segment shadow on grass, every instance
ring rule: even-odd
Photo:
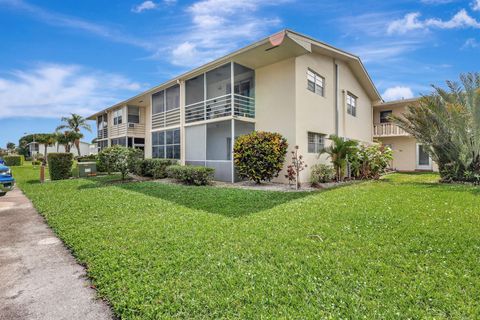
[[[434,189],[435,191],[456,192],[469,192],[476,196],[480,195],[480,186],[476,186],[472,184],[466,183],[444,183],[440,182],[440,178],[437,174],[427,173],[423,173],[420,172],[416,173],[399,173],[388,175],[383,177],[379,182],[405,186],[420,187],[431,189]]]
[[[229,217],[239,217],[269,209],[288,202],[314,194],[311,192],[282,192],[251,190],[205,186],[190,186],[160,183],[156,182],[140,182],[120,183],[113,179],[105,179],[103,176],[101,179],[97,178],[90,180],[90,183],[79,186],[79,189],[103,188],[112,186],[126,190],[143,194],[153,198],[162,200],[182,206],[215,214],[218,214]],[[136,201],[134,197],[131,201]]]

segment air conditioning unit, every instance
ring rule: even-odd
[[[135,128],[135,123],[129,123],[128,126],[130,128]]]

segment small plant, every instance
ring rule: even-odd
[[[332,142],[330,146],[325,148],[320,151],[320,155],[324,153],[328,154],[330,158],[334,168],[336,172],[336,177],[337,181],[343,181],[349,157],[356,151],[358,144],[355,140],[346,140],[342,138],[332,134],[329,138]]]
[[[98,155],[98,164],[99,170],[105,170],[109,175],[113,172],[120,172],[123,181],[129,173],[134,171],[135,165],[140,158],[144,155],[141,150],[116,145],[103,149]]]
[[[295,146],[295,150],[291,151],[292,157],[292,164],[288,165],[287,169],[287,173],[285,176],[289,181],[290,186],[292,184],[290,183],[295,183],[295,188],[298,190],[300,187],[299,176],[300,172],[304,170],[307,166],[303,160],[303,156],[299,154],[298,153],[299,146]]]
[[[255,182],[258,184],[264,181],[269,181],[277,176],[283,167],[288,146],[286,139],[278,133],[265,132],[261,131],[254,131],[252,133],[238,137],[234,146],[234,160],[238,176]]]
[[[313,186],[317,186],[321,183],[327,183],[332,181],[335,177],[335,172],[334,168],[330,165],[322,164],[316,164],[311,167],[311,172],[310,181],[312,185]]]
[[[73,162],[73,155],[70,153],[49,153],[47,156],[48,160],[48,164],[50,176],[50,180],[58,180],[69,179],[71,175],[72,168]]]
[[[173,165],[166,168],[166,170],[168,177],[182,182],[183,183],[189,185],[206,185],[210,184],[213,179],[214,174],[215,170],[212,168],[205,167],[189,166]]]

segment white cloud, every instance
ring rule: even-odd
[[[115,42],[123,43],[143,48],[148,50],[152,47],[151,43],[147,41],[143,41],[137,38],[130,36],[124,32],[114,30],[102,25],[78,18],[47,10],[22,0],[0,0],[0,5],[16,10],[29,15],[34,18],[47,24],[64,28],[68,28],[78,30],[101,37],[108,39]]]
[[[480,11],[480,0],[476,0],[471,4],[472,10],[476,11]]]
[[[423,20],[420,19],[421,14],[418,12],[408,13],[401,19],[393,21],[388,25],[387,30],[388,34],[392,34],[396,33],[400,34],[404,34],[410,31],[419,30],[426,30],[430,28],[449,29],[466,28],[470,27],[476,29],[480,28],[480,23],[474,18],[469,15],[465,9],[462,9],[455,14],[450,20],[442,20],[438,18],[434,18]]]
[[[157,8],[157,4],[152,1],[145,1],[140,4],[136,6],[131,10],[136,13],[140,13],[147,10],[151,10]]]
[[[394,86],[396,87],[391,87],[386,89],[382,95],[383,99],[386,101],[391,101],[396,100],[413,98],[415,96],[414,95],[411,88],[410,87],[402,86]]]
[[[29,70],[19,70],[11,72],[9,77],[0,77],[0,118],[15,117],[27,117],[33,115],[39,117],[59,117],[74,112],[85,116],[112,104],[117,101],[120,96],[132,93],[128,91],[138,91],[143,88],[139,83],[133,82],[121,75],[92,71],[80,66],[74,65],[44,64]]]
[[[179,43],[170,49],[171,61],[174,64],[184,66],[184,67],[198,65],[223,55],[238,47],[240,43],[257,39],[265,34],[273,27],[277,27],[281,21],[277,17],[269,18],[261,16],[258,12],[261,7],[269,6],[284,3],[285,0],[276,1],[270,0],[248,0],[242,1],[220,0],[202,0],[194,3],[188,7],[186,11],[189,15],[191,20],[186,30],[173,40]]]
[[[480,42],[479,42],[474,38],[470,38],[466,40],[461,48],[462,49],[475,48],[480,47]]]

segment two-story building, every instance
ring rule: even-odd
[[[381,97],[368,74],[359,57],[290,30],[285,30],[186,73],[88,117],[98,124],[98,149],[117,144],[144,149],[146,158],[177,158],[182,164],[199,165],[215,168],[216,180],[236,181],[234,164],[232,160],[234,138],[255,130],[278,132],[287,138],[291,150],[297,144],[309,167],[316,163],[326,162],[326,156],[318,157],[318,151],[328,143],[327,137],[332,134],[368,143],[374,142],[374,112],[382,103]],[[308,169],[301,173],[301,182],[308,181],[310,173]],[[277,181],[285,181],[282,173]]]

